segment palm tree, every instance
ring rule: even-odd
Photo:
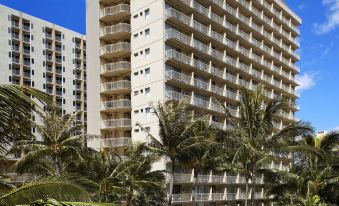
[[[241,89],[240,114],[240,118],[232,117],[230,112],[226,107],[225,110],[227,120],[234,128],[227,131],[224,140],[228,144],[233,144],[235,149],[232,161],[232,167],[246,178],[246,193],[245,206],[248,204],[249,190],[249,179],[251,182],[251,205],[255,204],[254,196],[255,192],[256,176],[259,172],[271,162],[276,159],[276,155],[288,155],[284,149],[289,142],[294,140],[296,137],[307,134],[313,130],[308,124],[302,122],[292,123],[283,129],[279,131],[276,130],[274,124],[278,119],[277,117],[282,109],[286,108],[286,101],[281,98],[270,100],[264,106],[265,98],[260,87],[258,87],[257,91],[253,92],[246,89],[245,88]]]
[[[31,133],[30,121],[32,116],[32,112],[40,112],[42,108],[40,103],[45,104],[51,104],[51,100],[50,96],[38,90],[31,88],[23,86],[13,85],[7,85],[3,84],[5,85],[0,85],[0,148],[0,154],[4,155],[7,151],[12,143],[20,138],[29,138],[33,135]],[[30,97],[35,97],[37,101],[36,101]]]
[[[274,180],[278,183],[273,187],[272,191],[280,202],[292,204],[303,204],[303,202],[307,202],[316,196],[319,196],[321,201],[336,205],[338,204],[338,196],[337,192],[339,187],[339,174],[337,166],[338,158],[335,154],[336,150],[332,150],[338,147],[339,141],[339,134],[331,132],[317,137],[307,136],[299,140],[297,145],[290,146],[289,149],[293,155],[293,168],[289,171],[275,171],[272,176]]]
[[[23,186],[14,189],[9,192],[1,197],[0,198],[0,205],[12,206],[17,205],[28,204],[33,202],[39,199],[52,198],[64,201],[71,201],[76,202],[80,201],[85,202],[90,202],[89,194],[83,189],[77,186],[73,183],[67,179],[63,177],[58,177],[53,176],[37,180],[23,185]]]
[[[147,199],[147,195],[161,191],[165,194],[164,181],[164,176],[162,171],[152,171],[152,164],[159,160],[159,158],[153,154],[145,150],[145,144],[137,144],[130,147],[127,152],[129,159],[118,164],[110,176],[105,179],[104,181],[108,182],[113,192],[124,195],[125,203],[126,206],[137,205],[131,203],[134,201],[140,196]],[[152,191],[149,193],[145,195],[145,191]],[[139,205],[150,205],[145,203]]]
[[[196,120],[193,125],[189,128],[186,134],[188,136],[187,140],[183,142],[183,149],[180,155],[180,159],[182,164],[183,164],[194,170],[194,181],[192,187],[192,205],[195,206],[196,204],[196,193],[195,189],[197,185],[198,175],[205,169],[214,169],[221,163],[219,157],[221,156],[220,151],[220,145],[216,141],[217,130],[212,126],[209,123],[205,118],[201,118]]]
[[[150,139],[149,149],[160,156],[168,159],[170,164],[172,180],[170,182],[169,196],[168,205],[170,206],[172,204],[173,184],[176,166],[178,159],[184,148],[184,143],[187,139],[187,132],[189,127],[193,124],[192,117],[189,113],[187,109],[187,104],[184,102],[179,102],[177,105],[171,102],[160,104],[160,103],[153,107],[154,112],[159,122],[159,134],[158,139],[149,133],[147,134]]]
[[[16,163],[17,171],[21,173],[26,172],[31,172],[40,175],[55,175],[60,176],[66,173],[68,169],[68,165],[74,161],[82,161],[83,152],[90,150],[85,145],[83,135],[73,135],[79,130],[79,126],[75,126],[75,115],[67,114],[61,117],[58,115],[56,107],[45,113],[43,117],[43,125],[33,124],[37,129],[38,132],[41,136],[42,140],[37,140],[35,137],[30,140],[22,140],[17,142],[14,146],[11,152],[23,152],[23,155],[20,160]]]

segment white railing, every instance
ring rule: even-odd
[[[115,15],[121,13],[130,13],[130,6],[126,4],[119,4],[119,5],[108,7],[107,7],[103,9],[102,8],[101,14],[101,18],[106,16],[110,16]]]
[[[105,64],[101,66],[101,71],[102,73],[109,72],[125,71],[126,70],[130,71],[131,69],[131,63],[126,61],[120,61],[118,62]]]
[[[119,23],[119,24],[108,26],[105,27],[101,29],[100,34],[101,32],[101,36],[103,36],[113,34],[124,32],[128,33],[129,32],[131,31],[131,27],[130,24],[124,23]]]
[[[119,147],[129,145],[131,142],[131,138],[129,137],[121,137],[117,138],[111,138],[101,139],[101,145],[104,147]]]
[[[126,42],[118,42],[120,43],[106,45],[102,46],[101,51],[101,55],[113,53],[123,51],[130,51],[131,47],[130,43]]]
[[[131,127],[131,119],[123,118],[119,119],[112,119],[104,120],[103,125],[104,128],[118,128],[127,127]]]
[[[102,90],[105,91],[109,91],[123,89],[130,89],[131,87],[131,82],[127,80],[118,80],[120,81],[112,82],[108,82],[103,84],[103,86]]]
[[[125,99],[119,99],[121,100],[107,101],[103,102],[102,104],[102,108],[103,110],[112,109],[130,108],[131,108],[131,100]]]

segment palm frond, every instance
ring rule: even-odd
[[[25,204],[33,202],[38,199],[42,199],[53,198],[59,200],[75,202],[90,202],[89,194],[83,189],[77,186],[65,178],[63,177],[48,177],[25,184],[22,186],[11,191],[5,195],[0,198],[0,205],[4,205],[11,206]]]

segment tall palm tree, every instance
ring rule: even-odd
[[[276,155],[287,155],[286,150],[284,150],[290,141],[293,141],[297,136],[308,134],[312,132],[312,128],[307,124],[302,122],[292,123],[283,129],[279,131],[276,130],[274,124],[278,119],[277,117],[282,109],[286,108],[286,101],[281,98],[265,101],[265,97],[262,92],[262,90],[259,86],[255,92],[250,91],[245,88],[241,89],[240,114],[239,118],[233,117],[227,107],[225,110],[227,120],[235,128],[226,131],[225,141],[234,145],[236,149],[233,156],[232,161],[234,168],[246,178],[246,193],[245,206],[249,205],[248,204],[249,191],[251,191],[251,199],[250,204],[253,205],[255,204],[254,196],[255,192],[256,176],[260,171],[276,158]],[[251,185],[248,184],[250,179]],[[249,190],[249,186],[251,186],[251,190]],[[267,101],[266,105],[263,104]]]
[[[152,164],[159,160],[157,156],[145,150],[145,144],[137,144],[130,147],[127,152],[129,159],[118,164],[115,169],[109,177],[104,180],[107,182],[109,182],[113,192],[124,195],[125,203],[126,206],[137,205],[131,203],[136,200],[137,196],[142,196],[146,199],[149,194],[145,194],[145,191],[151,191],[151,193],[158,193],[159,191],[163,191],[163,195],[165,190],[164,185],[164,176],[162,171],[152,171]],[[143,205],[148,205],[150,204],[144,203]]]
[[[67,165],[73,161],[81,161],[84,152],[89,150],[85,146],[83,135],[75,135],[75,132],[78,131],[79,127],[75,125],[75,120],[76,114],[67,114],[61,117],[58,113],[56,108],[53,108],[44,114],[42,123],[44,124],[40,125],[33,123],[41,137],[41,141],[36,138],[32,138],[31,140],[23,140],[16,142],[11,152],[23,152],[23,156],[21,158],[16,164],[18,172],[31,172],[36,174],[53,175],[61,176],[69,169]]]
[[[12,143],[20,138],[29,138],[33,135],[31,133],[30,120],[32,116],[32,112],[40,112],[42,109],[42,105],[47,104],[51,104],[52,100],[50,96],[38,90],[31,88],[23,86],[13,85],[8,85],[4,84],[0,86],[0,149],[0,154],[4,155],[7,151]],[[35,100],[31,98],[31,97],[35,97]]]
[[[335,154],[336,150],[332,150],[338,147],[339,141],[339,134],[335,133],[329,133],[318,137],[308,136],[304,137],[299,140],[297,145],[290,146],[289,150],[293,155],[293,168],[289,171],[275,171],[271,177],[278,183],[273,187],[272,192],[280,202],[291,204],[302,204],[307,200],[311,200],[314,196],[319,196],[321,200],[331,204],[338,205],[338,196],[337,192],[339,187],[339,174],[337,166],[338,158]]]
[[[192,205],[195,206],[196,204],[196,188],[198,179],[198,175],[205,169],[215,169],[221,162],[219,158],[221,150],[220,145],[216,141],[217,130],[212,126],[209,123],[205,118],[201,118],[196,120],[193,125],[189,128],[186,134],[188,136],[187,140],[183,144],[183,149],[180,155],[180,159],[181,163],[190,168],[193,169],[194,179],[192,187]]]
[[[176,166],[178,159],[184,148],[184,142],[187,141],[187,136],[186,134],[190,126],[193,125],[192,117],[189,113],[187,109],[187,104],[184,102],[180,102],[176,104],[171,102],[163,104],[158,103],[156,106],[153,106],[154,113],[159,121],[159,134],[158,139],[149,133],[147,134],[150,139],[149,149],[160,156],[166,158],[169,162],[171,170],[171,179],[170,184],[168,205],[170,206],[172,204],[173,184]]]

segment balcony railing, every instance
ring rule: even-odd
[[[120,62],[110,63],[106,64],[101,67],[101,72],[104,73],[113,73],[118,72],[131,71],[131,63],[126,61],[118,61]]]
[[[122,109],[131,108],[131,100],[125,99],[120,99],[122,100],[107,101],[103,102],[102,105],[102,110],[117,109]]]
[[[120,43],[106,45],[101,48],[101,55],[117,53],[118,52],[123,52],[121,51],[129,52],[131,48],[131,47],[130,43],[126,42],[118,42]]]
[[[195,20],[193,21],[193,25],[191,24],[190,17],[189,17],[173,8],[170,8],[166,10],[166,16],[174,18],[189,26],[203,34],[206,35],[210,34],[209,36],[224,44],[231,43],[233,42],[228,39],[224,41],[224,37],[220,34],[212,30],[210,32],[210,29],[206,26]],[[242,31],[234,25],[230,23],[226,22],[226,23],[221,25],[221,26],[225,26],[226,28],[239,35],[251,44],[252,44],[256,45],[252,42],[253,37],[250,36],[246,33]],[[285,64],[288,63],[287,66],[288,66],[298,71],[299,69],[289,61],[283,61]],[[267,33],[267,38],[271,39],[273,36]],[[273,42],[280,42],[279,40],[275,39],[274,38]],[[238,48],[231,45],[230,46],[232,48]],[[288,48],[289,53],[290,51],[289,46]],[[281,61],[280,58],[277,60]],[[286,46],[285,50],[288,47]],[[261,30],[260,33],[262,33]]]
[[[108,7],[105,8],[101,10],[101,16],[100,14],[101,18],[102,18],[110,16],[114,16],[122,13],[128,13],[129,15],[130,11],[130,6],[126,4],[119,4],[119,5]]]
[[[123,119],[109,119],[104,121],[103,124],[103,128],[105,129],[114,128],[112,129],[123,128],[130,128],[131,126],[131,119],[125,118],[121,118]]]
[[[130,24],[124,23],[119,23],[119,24],[108,26],[105,27],[101,29],[101,37],[103,37],[107,35],[113,35],[119,33],[127,33],[131,32],[131,28]]]
[[[119,147],[126,146],[130,144],[131,144],[131,138],[129,137],[120,137],[118,138],[111,138],[101,139],[101,145],[104,147]]]
[[[192,59],[192,58],[186,55],[170,49],[166,51],[166,59],[174,59],[184,64],[206,72],[210,73],[214,75],[211,71],[213,71],[213,70],[209,70],[210,66],[200,61]],[[255,75],[255,71],[252,67],[252,71],[249,66],[245,65],[246,64],[239,63],[234,59],[228,56],[226,58],[226,63],[243,71],[251,75]],[[247,85],[247,88],[254,90],[255,85],[251,85],[250,86],[248,82],[241,81],[239,82],[236,77],[230,74],[226,74],[226,76],[222,75],[222,78],[234,84],[241,86]],[[272,85],[274,85],[272,82],[272,77],[268,77],[257,72],[256,76],[260,79]],[[295,95],[295,92],[283,85],[275,85],[276,87],[285,91],[291,94]],[[220,94],[222,88],[218,89],[219,88],[213,88],[213,92]],[[220,71],[219,74],[222,72],[218,69],[214,69],[215,72],[216,70]],[[192,66],[192,62],[193,60],[193,64]],[[216,77],[220,78],[220,76]],[[178,81],[178,78],[174,78],[177,79]]]
[[[103,92],[107,92],[117,90],[123,90],[121,89],[126,90],[131,89],[131,82],[127,80],[118,80],[120,81],[112,82],[108,82],[103,84],[102,92],[103,90]]]

